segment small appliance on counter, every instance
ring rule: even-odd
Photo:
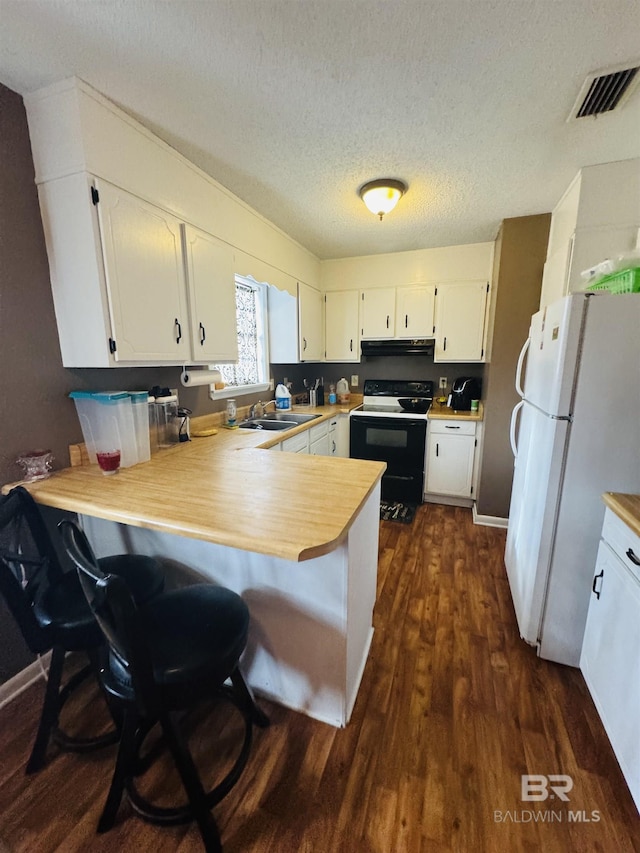
[[[481,400],[481,380],[473,377],[460,377],[455,379],[449,396],[447,405],[455,411],[471,411],[472,407],[472,401]]]

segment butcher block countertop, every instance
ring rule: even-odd
[[[482,401],[479,402],[479,408],[477,412],[465,411],[457,411],[445,405],[441,406],[435,400],[428,411],[428,419],[431,420],[445,419],[450,420],[460,420],[476,422],[483,420],[484,412],[484,407]]]
[[[607,492],[603,495],[603,499],[606,505],[640,537],[640,495]]]
[[[287,432],[265,433],[260,431],[219,429],[216,435],[192,440],[154,454],[149,462],[123,469],[113,476],[104,476],[97,465],[69,468],[54,473],[47,479],[25,484],[40,504],[136,526],[153,529],[295,561],[306,560],[333,551],[346,536],[352,524],[386,468],[384,463],[360,460],[263,450],[301,430],[300,426]],[[327,406],[317,424],[333,415]]]

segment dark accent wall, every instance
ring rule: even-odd
[[[335,384],[342,376],[349,382],[353,374],[358,375],[358,388],[352,387],[351,392],[362,393],[365,379],[433,380],[437,393],[439,377],[446,377],[450,387],[456,377],[465,376],[483,378],[485,365],[476,363],[434,363],[433,356],[415,355],[413,356],[397,356],[363,357],[360,363],[310,363],[287,365],[272,365],[272,374],[276,383],[282,382],[285,377],[293,383],[294,394],[304,391],[303,378],[312,381],[319,377],[324,380],[325,394],[328,395],[330,382]]]
[[[495,312],[494,316],[491,361],[487,364],[483,394],[485,405],[484,439],[477,506],[477,514],[508,518],[513,474],[513,458],[509,438],[511,412],[519,399],[514,384],[518,355],[528,334],[531,317],[539,308],[543,268],[546,255],[551,214],[542,214],[503,220],[496,242],[493,279]]]
[[[26,115],[21,96],[0,84],[0,388],[3,404],[2,427],[0,431],[0,484],[17,481],[23,473],[15,461],[22,452],[37,448],[51,449],[55,458],[54,468],[63,468],[69,465],[68,445],[83,440],[74,404],[68,397],[69,391],[76,389],[147,389],[156,384],[179,388],[180,368],[65,369],[62,365],[52,298],[47,257],[38,200]],[[0,684],[25,667],[33,659],[0,597]],[[200,414],[223,408],[224,402],[214,403],[208,399],[208,387],[180,389],[180,401]]]

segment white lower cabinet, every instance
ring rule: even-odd
[[[309,455],[330,455],[329,422],[324,420],[322,423],[312,426],[309,430]]]
[[[344,458],[348,458],[350,441],[349,430],[349,415],[343,414],[339,414],[329,419],[329,455]]]
[[[476,442],[476,423],[451,420],[431,420],[428,425],[425,493],[443,495],[460,498],[471,498],[473,491],[474,465]]]
[[[640,812],[640,564],[640,538],[611,511],[607,508],[597,558],[580,662],[581,670],[637,807]]]
[[[303,453],[309,453],[309,430],[305,430],[300,433],[282,441],[281,445],[284,452]]]

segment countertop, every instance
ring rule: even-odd
[[[330,552],[341,542],[386,468],[383,462],[265,451],[270,446],[310,426],[306,425],[281,433],[219,428],[216,435],[195,439],[155,453],[150,461],[127,468],[110,477],[104,476],[96,465],[69,468],[55,472],[47,479],[25,484],[39,503],[135,526],[159,530],[298,562]],[[295,406],[293,410],[321,414],[312,425],[347,411],[348,407],[328,406],[315,409]],[[201,427],[213,416],[196,419]]]
[[[455,420],[460,420],[478,422],[483,420],[484,414],[484,406],[481,400],[479,404],[479,408],[477,412],[464,411],[457,411],[445,405],[441,406],[434,400],[434,401],[428,412],[428,420],[440,419]]]
[[[640,495],[606,492],[603,496],[604,503],[640,537]]]

